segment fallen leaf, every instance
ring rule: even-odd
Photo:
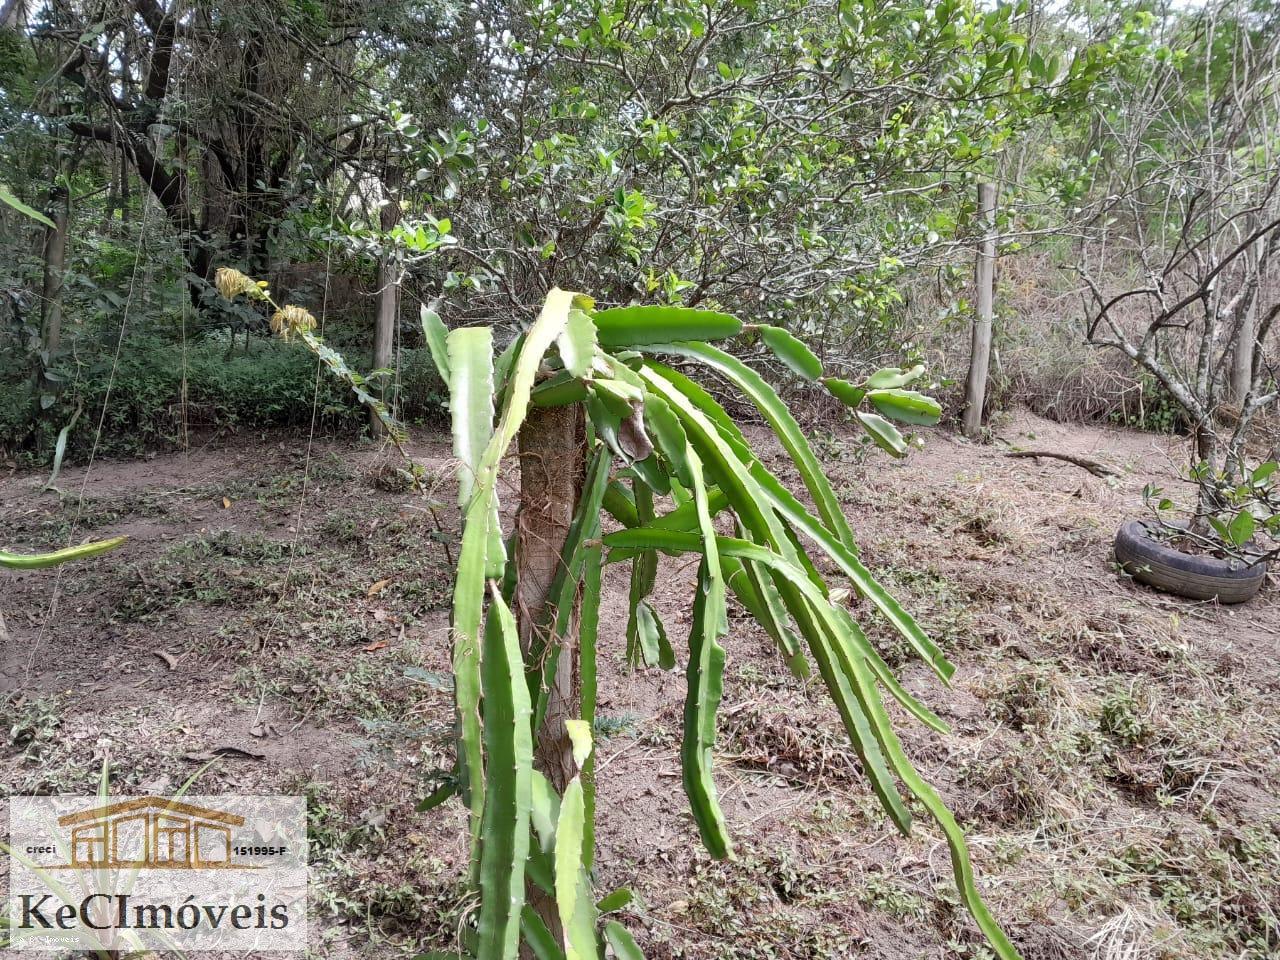
[[[392,582],[392,578],[387,578],[375,582],[368,588],[367,597],[372,597],[381,592]]]
[[[363,652],[374,652],[388,647],[389,643],[385,641],[378,641],[368,645],[363,648]]]
[[[230,499],[224,496],[222,499],[222,505],[224,509],[230,509],[232,503]]]
[[[175,670],[178,664],[179,658],[161,649],[152,650],[153,654],[165,662],[169,670]]]

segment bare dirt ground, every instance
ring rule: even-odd
[[[446,438],[419,437],[413,453],[440,476],[438,521],[421,496],[398,491],[373,447],[275,437],[218,444],[193,453],[63,472],[61,499],[30,474],[0,478],[4,544],[28,550],[127,533],[127,547],[102,559],[49,571],[0,575],[0,603],[11,635],[0,655],[0,795],[92,791],[105,763],[117,795],[172,791],[202,768],[193,792],[285,792],[309,797],[316,956],[399,956],[452,947],[469,908],[463,889],[462,809],[456,800],[423,815],[413,810],[452,761],[446,630],[455,517]],[[1280,957],[1280,594],[1274,579],[1261,598],[1236,610],[1164,598],[1116,575],[1108,545],[1121,520],[1139,513],[1144,483],[1172,485],[1178,441],[1119,429],[1067,427],[1023,415],[996,424],[996,435],[1017,446],[1084,454],[1124,470],[1112,485],[1061,462],[1004,458],[1005,444],[971,445],[939,431],[905,462],[889,463],[843,428],[813,431],[868,561],[959,665],[950,689],[940,687],[865,610],[857,610],[909,687],[953,726],[945,737],[900,721],[908,751],[967,827],[987,900],[1027,959]],[[668,958],[988,957],[955,894],[945,847],[923,815],[905,840],[881,816],[821,688],[793,681],[763,633],[738,617],[732,623],[716,773],[738,855],[721,864],[702,853],[680,789],[678,747],[684,681],[681,672],[629,674],[622,665],[626,569],[607,571],[598,738],[600,892],[630,884],[639,896],[620,916],[653,960]],[[691,569],[668,560],[656,602],[674,642],[687,630]],[[790,477],[777,452],[769,465]]]

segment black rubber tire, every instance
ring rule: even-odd
[[[1214,600],[1226,604],[1243,603],[1258,593],[1265,579],[1267,567],[1265,561],[1247,565],[1238,560],[1183,553],[1151,537],[1148,520],[1124,523],[1116,534],[1114,545],[1115,557],[1120,566],[1135,579],[1162,591],[1195,600]]]

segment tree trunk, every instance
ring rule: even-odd
[[[516,556],[518,579],[515,601],[518,628],[523,655],[542,646],[548,621],[554,616],[550,588],[567,552],[566,540],[585,476],[585,429],[580,405],[531,409],[518,437],[521,481]],[[565,720],[580,715],[576,614],[566,636],[559,639],[559,660],[548,698],[548,707],[535,744],[535,764],[560,795],[577,772]],[[527,884],[529,903],[559,942],[563,938],[556,904],[532,883]]]
[[[119,160],[119,204],[121,224],[126,225],[131,221],[131,192],[130,169],[126,157],[121,153]]]
[[[118,166],[119,149],[116,144],[112,144],[110,151],[105,153],[106,169],[104,173],[107,180],[107,192],[101,229],[105,233],[109,234],[113,226],[116,211],[120,205]]]
[[[976,266],[976,314],[972,330],[971,359],[966,383],[965,406],[963,417],[963,432],[967,437],[977,438],[981,432],[993,333],[994,273],[996,250],[995,227],[996,190],[994,184],[978,184],[978,215],[984,230],[984,235],[979,247]]]
[[[1242,406],[1252,385],[1253,365],[1257,324],[1257,306],[1259,297],[1255,295],[1249,301],[1237,340],[1234,346],[1229,393],[1232,402]]]
[[[25,17],[27,3],[22,0],[3,0],[0,4],[0,27],[15,30],[19,27],[21,22]]]
[[[377,308],[375,326],[373,360],[373,369],[383,369],[389,367],[391,363],[394,334],[399,313],[399,288],[396,259],[392,252],[386,250],[379,259]],[[397,187],[399,175],[389,174],[387,178],[390,196],[380,212],[380,226],[384,235],[393,229],[399,221],[400,211]],[[370,428],[374,436],[382,436],[384,425],[374,412],[370,410]],[[381,394],[385,403],[387,398],[386,382],[384,378]]]
[[[1204,473],[1197,482],[1198,490],[1196,513],[1192,526],[1193,530],[1202,535],[1208,536],[1211,532],[1206,518],[1222,509],[1224,504],[1215,480],[1222,467],[1221,459],[1222,445],[1216,431],[1216,425],[1210,417],[1196,425],[1194,435],[1194,466],[1204,467]]]
[[[61,338],[62,314],[62,297],[70,204],[69,190],[64,186],[58,185],[50,190],[49,214],[54,223],[53,229],[46,228],[42,298],[42,340],[44,351],[51,357],[59,349]]]

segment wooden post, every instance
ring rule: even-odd
[[[992,183],[978,184],[978,214],[985,231],[979,246],[976,264],[976,314],[972,329],[971,359],[966,384],[963,432],[968,438],[977,438],[981,433],[993,333],[994,299],[994,280],[996,249],[995,221],[996,189]]]
[[[373,369],[382,369],[391,366],[395,330],[398,320],[400,300],[399,296],[400,290],[395,253],[389,250],[380,257],[378,271],[378,290],[373,352]],[[389,244],[386,235],[398,224],[400,216],[399,193],[399,172],[393,168],[386,177],[388,198],[380,213],[380,226],[384,236],[384,245]],[[375,437],[383,435],[384,427],[377,414],[370,410],[370,430]],[[380,394],[384,402],[390,398],[384,380]]]

